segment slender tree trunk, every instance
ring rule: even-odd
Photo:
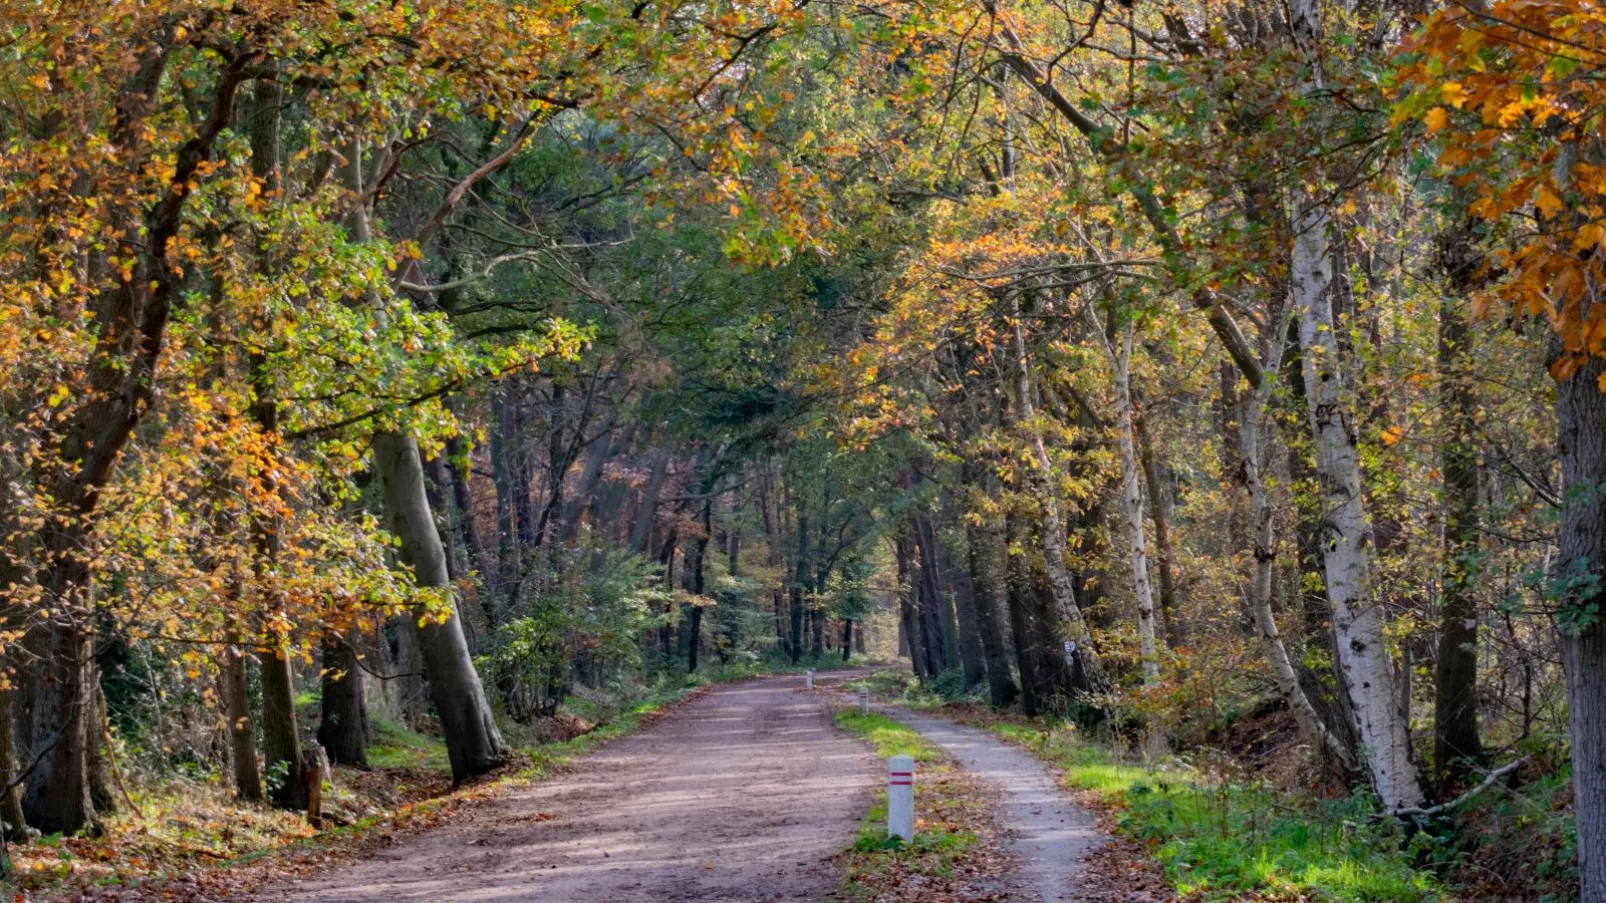
[[[930,516],[922,514],[917,521],[919,544],[923,571],[928,574],[927,581],[928,591],[935,602],[934,608],[940,633],[944,670],[962,666],[955,605],[952,591],[945,592],[942,577],[941,548]]]
[[[490,771],[505,762],[506,753],[478,674],[475,670],[454,604],[443,622],[430,619],[421,625],[417,616],[406,617],[409,630],[413,632],[427,672],[435,708],[440,719],[455,783]],[[386,433],[374,437],[374,463],[383,483],[385,504],[393,532],[400,538],[402,559],[413,567],[420,588],[449,590],[444,553],[425,496],[424,475],[416,443],[411,436]]]
[[[1300,342],[1310,426],[1314,440],[1325,517],[1323,559],[1340,666],[1353,709],[1373,786],[1386,812],[1421,806],[1423,797],[1404,716],[1399,709],[1393,666],[1384,638],[1385,617],[1370,584],[1372,536],[1364,509],[1361,472],[1353,413],[1349,405],[1332,310],[1333,257],[1329,233],[1331,225],[1322,199],[1308,195],[1300,197],[1291,267],[1290,288],[1300,324]]]
[[[642,505],[631,531],[630,548],[639,554],[645,553],[656,519],[656,509],[662,494],[662,489],[668,472],[669,456],[662,452],[657,452],[654,456],[648,480],[643,492]]]
[[[294,705],[295,694],[292,668],[283,638],[270,631],[264,638],[264,646],[258,653],[261,676],[263,704],[263,753],[270,799],[282,809],[301,810],[307,807],[306,787],[300,779],[301,755],[298,727]]]
[[[248,660],[235,637],[232,642],[223,648],[219,661],[225,709],[228,718],[234,781],[237,797],[243,801],[261,801],[264,796],[260,766],[255,738],[255,724],[249,704],[246,669]]]
[[[1168,647],[1174,650],[1183,644],[1181,619],[1177,611],[1175,579],[1175,555],[1171,534],[1172,508],[1169,494],[1160,476],[1161,470],[1146,423],[1146,417],[1138,416],[1135,423],[1142,467],[1150,501],[1150,511],[1155,532],[1156,561],[1159,583],[1159,604],[1162,622]]]
[[[458,511],[457,526],[470,566],[478,572],[482,581],[494,579],[488,548],[479,528],[477,517],[478,505],[470,476],[471,464],[460,436],[451,436],[445,442],[447,476],[454,505]]]
[[[520,559],[517,527],[516,472],[513,461],[517,445],[517,425],[513,395],[516,381],[508,377],[494,392],[492,406],[495,423],[491,431],[490,452],[496,495],[498,550],[498,569],[494,595],[497,599],[503,597],[518,578]]]
[[[980,685],[987,680],[986,660],[982,649],[982,641],[977,612],[977,596],[980,591],[975,585],[970,569],[953,567],[945,546],[944,563],[951,575],[950,584],[953,588],[953,605],[957,619],[959,656],[967,690]]]
[[[814,609],[810,611],[812,616],[811,631],[811,655],[813,660],[817,662],[823,658],[825,653],[825,627],[826,615],[824,611]]]
[[[915,599],[919,590],[915,580],[913,542],[907,531],[898,533],[895,545],[895,556],[898,574],[898,598],[901,630],[916,677],[924,681],[933,676],[929,669]]]
[[[93,692],[94,707],[90,725],[92,738],[88,748],[91,801],[100,817],[108,816],[116,812],[116,799],[112,793],[110,732],[107,707],[104,692],[97,677]]]
[[[614,421],[610,419],[608,430],[594,439],[587,453],[578,488],[573,497],[566,505],[562,514],[558,537],[560,542],[572,543],[578,535],[583,514],[601,483],[602,474],[607,463],[629,439],[629,430],[625,431],[626,435],[616,442],[612,436]]]
[[[690,626],[688,648],[688,671],[693,672],[697,671],[703,612],[702,600],[706,590],[705,577],[705,565],[706,551],[712,537],[712,495],[704,499],[701,517],[702,533],[694,544],[694,562],[689,562],[692,594],[696,597],[694,606],[690,614]]]
[[[666,598],[664,605],[663,618],[658,631],[658,654],[660,663],[667,665],[673,656],[674,648],[672,633],[675,610],[674,598],[675,582],[674,578],[676,553],[678,548],[679,533],[677,528],[671,527],[660,548],[659,559]]]
[[[790,649],[792,665],[800,663],[804,642],[804,632],[805,592],[809,569],[808,520],[806,511],[800,508],[797,514],[797,532],[798,542],[793,581],[791,585],[790,628]]]
[[[1471,363],[1471,337],[1463,307],[1472,288],[1478,263],[1470,228],[1453,229],[1441,237],[1440,254],[1448,285],[1440,306],[1438,355],[1441,403],[1447,434],[1440,449],[1444,486],[1445,525],[1440,612],[1440,633],[1435,676],[1434,763],[1441,780],[1451,781],[1467,776],[1467,764],[1482,758],[1477,715],[1477,664],[1478,618],[1476,591],[1478,577],[1481,522],[1479,511],[1480,483],[1476,441],[1477,391]]]
[[[1253,567],[1249,590],[1249,607],[1264,654],[1270,666],[1280,695],[1288,706],[1307,741],[1319,749],[1324,749],[1349,770],[1356,766],[1351,751],[1328,727],[1306,695],[1275,620],[1272,604],[1277,548],[1274,526],[1274,513],[1269,494],[1261,476],[1264,464],[1259,448],[1264,413],[1273,383],[1268,380],[1253,390],[1241,410],[1238,425],[1238,441],[1240,472],[1249,502],[1249,524],[1253,539]],[[1272,345],[1265,372],[1277,372],[1284,343],[1283,332],[1274,321]]]
[[[761,517],[764,529],[768,565],[778,573],[782,573],[781,543],[777,508],[778,504],[767,466],[762,470],[759,499]],[[790,655],[790,647],[786,625],[786,606],[784,581],[778,580],[771,590],[775,637],[783,653]]]
[[[1129,324],[1122,330],[1119,347],[1109,347],[1116,392],[1118,446],[1122,476],[1120,500],[1127,527],[1128,557],[1138,609],[1138,630],[1140,661],[1145,683],[1153,683],[1158,680],[1160,673],[1155,622],[1155,602],[1149,574],[1141,473],[1137,451],[1135,416],[1130,383],[1130,363],[1135,329]]]
[[[369,726],[363,682],[363,674],[355,648],[347,638],[334,631],[325,634],[322,648],[321,703],[321,718],[317,737],[332,763],[363,768],[368,766],[366,751],[369,734]]]

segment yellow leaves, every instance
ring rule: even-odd
[[[1547,182],[1539,184],[1535,198],[1535,204],[1544,219],[1552,219],[1562,211],[1564,205],[1562,200],[1553,190]]]
[[[1424,114],[1423,121],[1429,134],[1436,134],[1445,128],[1448,124],[1449,119],[1447,110],[1441,106],[1435,106]]]
[[[58,384],[47,399],[47,404],[52,408],[58,408],[71,396],[71,388],[65,384]]]
[[[1463,108],[1469,98],[1469,94],[1463,85],[1457,81],[1446,82],[1441,86],[1440,93],[1444,102],[1458,109]]]

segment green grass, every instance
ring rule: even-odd
[[[1344,901],[1430,901],[1444,899],[1434,874],[1412,867],[1413,848],[1392,823],[1372,821],[1375,808],[1362,796],[1332,801],[1311,800],[1264,787],[1223,782],[1185,767],[1154,769],[1115,760],[1106,749],[1080,740],[1072,730],[1048,730],[1010,723],[990,725],[997,734],[1028,747],[1063,772],[1068,785],[1097,793],[1114,808],[1117,830],[1147,845],[1179,892],[1217,901],[1258,894]]]
[[[885,790],[880,791],[847,854],[844,899],[861,900],[875,896],[876,890],[909,875],[952,876],[956,862],[976,848],[980,840],[976,833],[953,825],[948,819],[964,806],[974,806],[976,801],[960,798],[958,787],[944,777],[954,775],[954,766],[938,749],[915,731],[881,714],[864,715],[853,709],[838,712],[838,725],[869,743],[881,758],[907,754],[923,765],[924,776],[917,790],[917,832],[909,844],[887,836],[887,803]]]
[[[374,722],[374,741],[368,749],[369,764],[378,768],[428,770],[450,772],[450,765],[445,744],[441,739],[415,732],[401,724],[380,718]]]
[[[943,758],[938,750],[917,732],[892,719],[877,713],[861,714],[855,709],[841,711],[836,718],[840,726],[872,744],[881,758],[889,758],[896,755],[909,755],[919,762],[934,762]]]

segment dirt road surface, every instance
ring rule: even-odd
[[[998,790],[998,820],[1010,829],[1009,851],[1017,856],[1018,872],[1014,877],[1023,892],[1020,903],[1032,900],[1048,903],[1107,899],[1105,883],[1087,874],[1088,859],[1110,840],[1098,827],[1095,814],[1071,801],[1047,767],[1029,754],[1009,746],[985,731],[959,726],[947,720],[887,706],[880,711],[916,730],[949,754],[967,771]]]
[[[765,903],[821,899],[840,884],[830,858],[850,844],[878,786],[881,768],[864,745],[834,727],[834,694],[801,692],[804,678],[787,676],[718,687],[643,732],[609,745],[564,774],[496,799],[453,824],[405,840],[373,857],[315,881],[295,882],[260,891],[256,899],[341,903],[687,903],[698,901]],[[818,687],[841,679],[821,674]]]

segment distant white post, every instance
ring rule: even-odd
[[[858,693],[860,710],[862,715],[868,715],[870,710],[869,691],[867,687],[860,687]]]
[[[888,837],[897,836],[907,843],[913,839],[914,813],[913,789],[914,781],[914,760],[908,755],[898,755],[889,759],[888,786]]]
[[[810,691],[814,690],[814,672],[811,670],[806,670],[806,689]]]

